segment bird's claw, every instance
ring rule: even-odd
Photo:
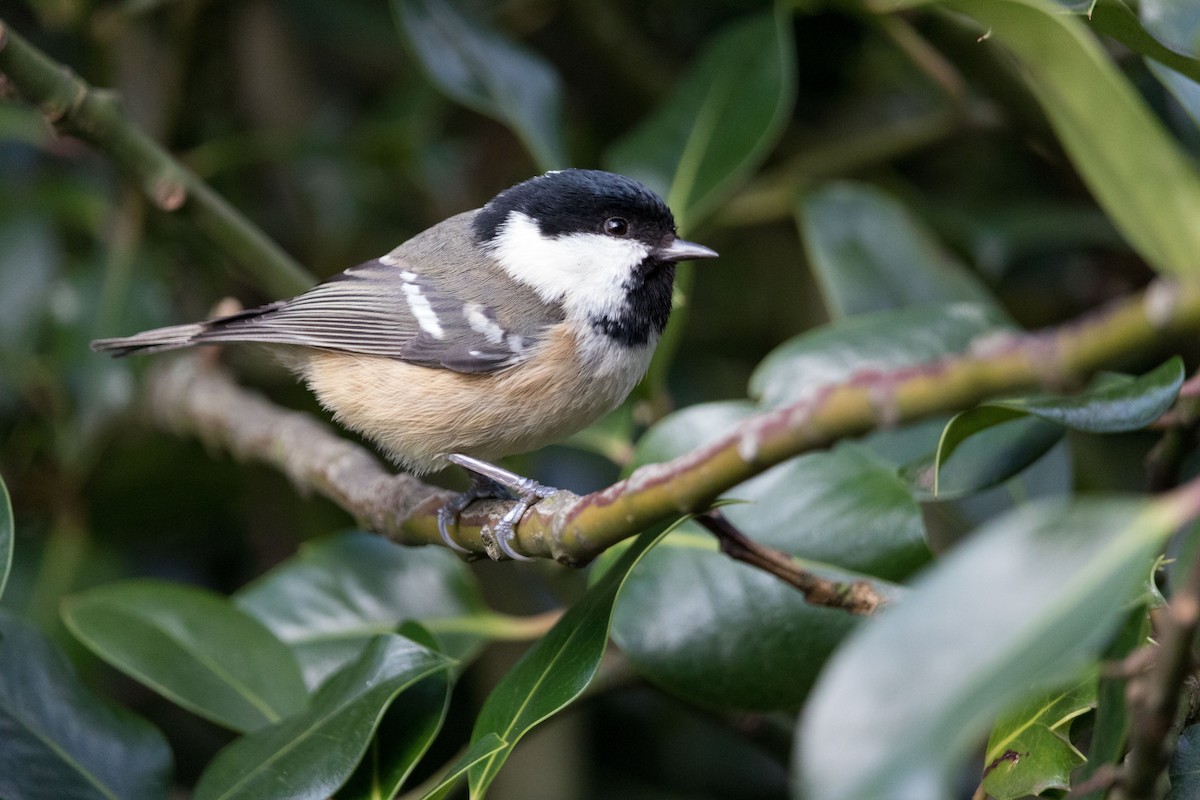
[[[456,542],[450,535],[450,529],[451,525],[457,526],[460,515],[467,506],[477,498],[472,491],[468,490],[457,495],[437,510],[437,522],[439,534],[446,545],[451,549],[462,554],[470,554],[472,551]]]
[[[482,533],[489,555],[495,560],[500,560],[498,553],[515,561],[532,561],[536,559],[516,551],[513,546],[516,536],[515,528],[527,510],[538,501],[555,494],[558,490],[472,457],[459,454],[450,454],[448,459],[467,470],[472,476],[472,486],[445,504],[438,512],[438,526],[441,537],[448,546],[461,553],[471,552],[451,538],[449,532],[451,521],[456,525],[460,514],[477,498],[507,498],[510,493],[516,496],[516,502],[489,531],[486,527]]]

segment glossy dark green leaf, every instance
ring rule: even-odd
[[[988,289],[938,242],[932,233],[897,200],[885,192],[868,184],[840,181],[818,187],[801,197],[795,208],[805,250],[832,318],[911,306],[971,302],[987,307],[996,305]]]
[[[934,449],[946,422],[947,418],[932,418],[892,428],[877,429],[858,441],[875,456],[897,469],[928,454]]]
[[[447,670],[425,678],[406,691],[389,706],[380,722],[366,754],[344,789],[337,793],[338,800],[385,800],[396,797],[431,744],[443,725],[452,683]]]
[[[988,34],[988,46],[1005,47],[1019,60],[1032,91],[1075,167],[1099,203],[1133,247],[1155,270],[1182,275],[1195,274],[1200,268],[1194,254],[1200,251],[1200,227],[1193,224],[1200,215],[1200,181],[1192,164],[1081,21],[1044,0],[948,0],[941,5],[973,17]],[[902,0],[887,5],[892,10],[928,4],[925,0]]]
[[[472,735],[472,746],[494,735],[504,741],[504,746],[469,769],[469,782],[472,798],[482,797],[519,740],[535,726],[566,707],[586,688],[595,675],[606,646],[613,605],[629,573],[663,534],[654,530],[640,535],[622,554],[617,562],[592,584],[582,598],[573,605],[543,638],[532,646],[491,692],[477,717]]]
[[[827,658],[861,619],[845,612],[809,605],[801,594],[772,575],[734,561],[718,551],[715,538],[695,524],[686,524],[666,538],[628,579],[613,617],[612,638],[637,672],[653,683],[693,703],[714,708],[760,711],[797,708],[804,700]],[[800,566],[835,581],[853,581],[868,577],[800,558]],[[895,595],[895,587],[877,579],[874,586],[882,595]]]
[[[443,548],[404,548],[375,535],[357,531],[332,536],[304,544],[296,555],[235,594],[234,600],[239,607],[261,621],[297,654],[309,688],[314,688],[333,672],[356,657],[374,635],[395,630],[405,620],[416,620],[437,635],[444,653],[464,661],[479,648],[483,637],[473,633],[457,633],[439,628],[440,623],[450,626],[485,610],[470,570],[453,554]]]
[[[1143,0],[1138,4],[1138,17],[1148,33],[1165,46],[1170,54],[1185,56],[1187,60],[1181,63],[1176,59],[1140,49],[1138,51],[1149,57],[1147,65],[1150,70],[1175,98],[1194,124],[1200,125],[1200,71],[1196,67],[1200,62],[1200,15],[1195,4],[1184,0]],[[1105,0],[1112,3],[1118,0]]]
[[[935,452],[905,466],[901,473],[916,497],[922,500],[953,500],[996,486],[1017,475],[1042,457],[1062,439],[1064,433],[1061,426],[1009,409],[985,405],[957,415],[947,423]]]
[[[441,781],[431,790],[423,796],[422,800],[441,800],[450,795],[458,781],[465,776],[470,768],[504,748],[507,744],[495,734],[491,733],[473,742],[458,760],[448,767]]]
[[[73,634],[97,656],[174,702],[214,722],[239,731],[253,730],[273,723],[303,708],[308,696],[294,655],[267,628],[219,595],[193,587],[148,580],[135,580],[106,585],[66,599],[62,608],[63,619]]]
[[[9,800],[165,800],[169,786],[172,756],[163,736],[145,721],[93,695],[78,677],[63,653],[29,622],[0,609],[0,796]]]
[[[720,555],[714,537],[690,522],[665,539],[627,580],[613,618],[613,639],[639,673],[678,696],[709,707],[761,710],[798,707],[826,658],[856,622],[852,615],[808,605],[801,595],[775,578]],[[831,452],[810,454],[784,463],[726,493],[725,497],[753,501],[728,505],[722,512],[748,536],[798,557],[803,565],[834,580],[861,580],[865,574],[902,577],[928,558],[919,509],[891,466],[879,462],[861,447],[845,445]],[[662,461],[705,445],[757,410],[747,401],[695,405],[664,418],[640,440],[633,464]],[[879,581],[879,591],[890,594],[891,587]]]
[[[1149,58],[1195,81],[1200,81],[1200,60],[1195,58],[1196,40],[1187,41],[1188,30],[1194,33],[1200,21],[1195,12],[1195,5],[1174,0],[1152,0],[1138,3],[1139,11],[1137,15],[1123,0],[1093,0],[1091,8],[1081,13],[1082,19],[1095,30],[1116,39],[1131,50]]]
[[[1156,420],[1171,407],[1186,376],[1182,360],[1177,355],[1145,375],[1137,377],[1124,375],[1104,374],[1097,377],[1085,391],[1072,395],[1040,395],[991,401],[991,405],[1023,412],[1077,430],[1095,433],[1110,433],[1140,430]]]
[[[749,401],[736,400],[696,404],[673,413],[654,424],[639,440],[630,464],[626,469],[627,473],[642,465],[662,462],[712,442],[724,435],[732,428],[760,411],[756,404]]]
[[[1185,376],[1181,359],[1175,357],[1141,377],[1107,374],[1099,375],[1085,391],[1072,395],[1041,395],[995,400],[955,416],[945,427],[933,460],[924,460],[908,467],[905,472],[919,493],[928,498],[949,499],[992,486],[1015,475],[1046,452],[1060,438],[1062,427],[1095,433],[1109,433],[1140,430],[1162,415],[1173,404]]]
[[[894,468],[858,445],[845,444],[830,451],[808,454],[781,464],[725,493],[724,498],[740,500],[723,511],[730,521],[752,538],[801,558],[889,579],[903,578],[928,559],[920,510]],[[735,401],[694,405],[668,416],[647,432],[638,443],[632,466],[665,461],[708,444],[757,411],[753,404]],[[724,627],[756,624],[753,619],[737,620],[729,618]],[[649,574],[650,567],[642,567],[641,574]]]
[[[780,137],[789,117],[795,100],[795,57],[789,16],[781,3],[774,11],[743,17],[714,36],[665,104],[618,143],[606,155],[609,169],[641,179],[666,198],[682,231],[691,230],[761,164]]]
[[[513,41],[489,24],[467,13],[462,4],[448,0],[393,0],[392,4],[404,38],[431,81],[450,98],[509,127],[522,141],[542,169],[562,168],[570,164],[563,139],[563,84],[553,66],[539,54]]]
[[[1038,795],[1049,789],[1068,790],[1072,771],[1086,761],[1084,757],[1071,743],[1068,737],[1071,721],[1096,705],[1096,677],[1094,671],[1085,679],[1066,688],[1029,699],[1000,717],[992,729],[985,752],[985,772],[983,785],[989,796],[998,800],[1013,800],[1031,795]]]
[[[899,603],[861,627],[836,653],[824,670],[802,714],[795,752],[797,796],[813,800],[882,800],[917,797],[933,800],[949,797],[954,777],[994,718],[1023,699],[1077,677],[1092,663],[1141,591],[1158,553],[1177,522],[1169,508],[1128,499],[1094,499],[1073,504],[1060,501],[1037,502],[988,523],[919,578]]]
[[[858,315],[795,337],[776,348],[760,363],[751,378],[749,392],[766,406],[776,406],[812,397],[826,386],[845,380],[858,373],[896,369],[931,362],[945,356],[963,352],[974,342],[989,334],[999,334],[1011,328],[1000,313],[978,304],[956,303],[936,308],[912,308]]]
[[[386,634],[373,639],[358,658],[330,678],[314,696],[307,709],[272,726],[244,736],[222,750],[203,773],[195,790],[197,800],[232,800],[236,798],[286,797],[290,800],[325,799],[346,782],[361,759],[385,711],[398,695],[428,676],[451,667],[452,660],[398,635]]]
[[[905,577],[929,559],[920,510],[904,483],[891,466],[873,457],[865,448],[851,444],[843,444],[828,452],[811,453],[788,461],[729,491],[725,496],[751,502],[732,505],[723,513],[743,532],[761,542],[804,559],[833,564],[846,569],[893,580]]]
[[[442,727],[450,700],[451,677],[447,669],[425,677],[405,691],[388,707],[378,725],[367,752],[348,782],[337,794],[338,800],[389,800],[398,794]],[[433,636],[415,623],[401,625],[400,634],[432,650],[440,649]]]
[[[15,529],[11,501],[4,481],[0,477],[0,598],[2,598],[12,564],[15,539]]]
[[[1190,800],[1200,795],[1200,724],[1192,724],[1185,727],[1178,737],[1168,770],[1171,788],[1165,800]]]

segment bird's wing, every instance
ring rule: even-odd
[[[405,261],[387,257],[354,267],[290,301],[265,307],[262,314],[245,315],[214,323],[195,337],[195,342],[240,341],[288,344],[395,358],[417,364],[468,373],[493,371],[518,362],[539,337],[548,320],[529,320],[523,325],[502,324],[492,306],[450,294],[431,276],[420,274]]]
[[[438,269],[420,270],[421,258],[407,259],[397,252],[352,268],[290,300],[280,301],[233,315],[203,322],[144,332],[134,336],[93,342],[94,349],[125,355],[138,352],[152,352],[206,343],[245,342],[293,345],[398,359],[417,364],[468,373],[491,372],[520,362],[541,337],[546,327],[561,320],[561,311],[542,305],[530,290],[507,281],[492,290],[503,297],[503,303],[489,302],[477,281],[457,281],[468,284],[453,294],[447,289],[441,262],[435,262]],[[515,312],[514,298],[523,312]]]

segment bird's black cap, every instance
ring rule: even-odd
[[[492,240],[513,211],[521,212],[535,221],[544,236],[559,236],[585,232],[601,233],[605,220],[615,216],[626,218],[635,226],[635,237],[653,245],[667,240],[675,234],[674,218],[666,204],[659,196],[639,182],[624,176],[599,170],[566,169],[547,173],[516,185],[500,193],[480,210],[473,223],[475,235],[482,241]]]

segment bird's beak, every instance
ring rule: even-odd
[[[710,248],[699,244],[680,239],[675,239],[668,246],[655,249],[655,255],[660,259],[671,262],[718,257],[718,253]]]

